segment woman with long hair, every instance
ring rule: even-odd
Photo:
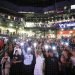
[[[9,57],[7,52],[5,52],[3,57],[1,61],[1,64],[2,68],[1,66],[2,71],[2,75],[9,75],[10,69],[10,57]]]
[[[42,53],[39,49],[36,53],[36,62],[34,70],[34,75],[45,75],[43,74],[44,66],[44,58],[42,57]]]
[[[70,56],[70,52],[68,50],[64,50],[61,55],[59,61],[60,66],[59,67],[60,71],[60,75],[71,75],[71,65]]]

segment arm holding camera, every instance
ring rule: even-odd
[[[6,59],[3,57],[1,61],[1,65],[2,64],[6,62]]]

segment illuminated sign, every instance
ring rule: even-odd
[[[68,28],[75,27],[75,22],[68,22],[70,23],[67,22],[65,23],[60,23],[59,26],[61,28]]]
[[[75,5],[71,5],[71,9],[75,9]]]

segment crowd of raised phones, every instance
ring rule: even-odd
[[[30,38],[23,40],[18,40],[8,43],[8,45],[6,44],[2,49],[0,48],[1,49],[0,52],[2,51],[3,53],[3,55],[0,62],[0,73],[1,73],[0,75],[75,75],[75,37],[71,38],[69,38],[55,39],[42,38],[40,39],[30,39]]]

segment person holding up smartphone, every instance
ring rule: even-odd
[[[9,75],[10,69],[10,56],[9,58],[7,51],[6,53],[5,51],[4,56],[1,61],[1,67],[2,75]]]

